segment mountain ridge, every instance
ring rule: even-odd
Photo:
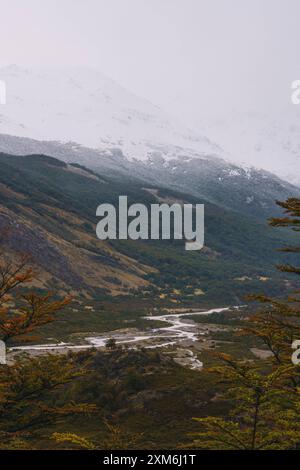
[[[144,180],[145,184],[150,182],[154,185],[192,194],[196,197],[205,199],[241,213],[245,212],[264,220],[269,216],[270,212],[279,213],[279,209],[275,206],[273,202],[292,196],[300,195],[300,189],[266,170],[262,170],[251,167],[245,167],[230,163],[222,158],[213,155],[192,158],[186,154],[185,149],[181,149],[181,159],[178,158],[178,154],[173,158],[166,160],[158,151],[146,160],[128,160],[120,148],[111,149],[104,151],[93,149],[71,142],[64,144],[53,141],[40,141],[32,139],[0,134],[0,152],[9,153],[17,155],[32,154],[41,154],[51,156],[67,163],[76,163],[84,166],[103,176],[105,175],[113,179],[115,174],[123,173],[128,181]]]

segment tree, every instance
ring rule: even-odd
[[[291,363],[291,347],[294,340],[300,338],[300,301],[297,292],[285,299],[275,299],[262,295],[251,295],[251,299],[260,302],[262,306],[255,314],[251,316],[238,334],[245,335],[252,335],[262,341],[265,347],[270,353],[270,359],[258,364],[252,361],[236,361],[228,355],[218,354],[218,358],[223,362],[222,366],[212,368],[213,372],[217,373],[228,386],[222,398],[234,404],[227,418],[214,417],[196,418],[201,427],[201,431],[197,433],[194,445],[207,448],[238,449],[289,449],[297,447],[300,440],[300,398],[299,394],[300,368]],[[270,219],[270,226],[291,227],[293,231],[300,232],[300,199],[291,198],[286,201],[276,203],[286,210],[287,217]],[[281,265],[277,268],[284,272],[300,275],[300,269],[291,265]],[[300,247],[295,246],[281,249],[289,253],[300,253]]]
[[[275,299],[265,295],[252,295],[247,298],[258,301],[262,306],[254,315],[250,317],[248,326],[245,327],[242,334],[249,334],[253,335],[261,340],[272,355],[273,366],[281,366],[291,364],[291,346],[294,340],[300,338],[300,299],[297,291],[285,298]],[[300,232],[300,199],[290,198],[284,202],[276,202],[279,206],[285,209],[287,216],[279,218],[271,218],[268,223],[274,227],[290,227],[293,231]],[[300,275],[300,269],[289,264],[276,266],[280,271]],[[300,254],[300,246],[280,248],[281,252]],[[290,379],[294,388],[299,384],[298,369],[294,368],[294,375]]]
[[[196,433],[193,445],[200,448],[219,449],[257,450],[293,448],[300,440],[300,429],[298,408],[294,406],[295,399],[299,399],[297,393],[291,389],[283,385],[290,373],[292,366],[279,368],[267,374],[262,372],[259,366],[248,361],[235,361],[228,355],[220,354],[219,358],[224,363],[220,366],[213,368],[213,372],[219,374],[221,381],[227,387],[222,399],[234,404],[227,418],[216,417],[194,418],[201,425],[201,431]]]
[[[125,430],[108,422],[104,419],[103,424],[109,434],[100,442],[94,442],[82,436],[70,433],[53,433],[53,439],[59,443],[69,443],[74,447],[89,450],[101,450],[105,449],[112,450],[129,450],[137,448],[139,445],[143,436],[143,433],[129,433]]]
[[[30,447],[28,438],[32,430],[52,422],[54,418],[69,414],[95,412],[95,406],[77,403],[70,403],[61,406],[51,405],[51,395],[67,383],[86,373],[85,369],[79,371],[71,355],[70,357],[49,355],[34,358],[29,356],[20,355],[13,359],[13,364],[0,366],[0,445],[1,449],[24,448]],[[38,327],[53,321],[57,313],[71,301],[70,297],[65,297],[59,300],[54,300],[52,294],[39,295],[31,291],[20,296],[17,295],[17,289],[28,285],[34,278],[34,271],[29,265],[29,257],[14,254],[15,262],[2,246],[0,253],[0,339],[6,343],[15,338],[26,340],[31,333]],[[19,304],[12,310],[12,301]]]
[[[300,232],[300,199],[296,198],[290,198],[283,202],[277,201],[277,204],[285,210],[286,217],[275,218],[271,218],[269,222],[271,226],[276,227],[286,227],[290,228],[295,232]],[[284,272],[300,274],[300,268],[290,265],[278,265],[278,269]],[[281,248],[281,251],[289,253],[300,253],[300,246],[292,246]]]
[[[55,313],[60,311],[71,302],[71,297],[65,297],[59,300],[52,300],[51,292],[44,295],[39,295],[31,291],[18,297],[13,297],[18,288],[25,287],[33,280],[34,276],[33,268],[29,266],[30,258],[23,254],[16,255],[16,260],[12,261],[12,255],[8,255],[3,247],[0,251],[0,339],[6,343],[10,340],[16,337],[20,337],[19,339],[26,340],[28,335],[38,327],[53,321]],[[19,302],[19,306],[12,309],[11,302],[13,300]]]
[[[84,375],[86,371],[78,368],[75,360],[70,356],[47,355],[34,358],[22,355],[17,358],[12,366],[1,366],[0,371],[0,444],[1,449],[26,448],[31,448],[30,439],[33,432],[39,429],[45,429],[56,420],[68,415],[83,413],[89,414],[96,411],[96,406],[83,403],[69,403],[61,405],[57,405],[52,397],[64,388],[66,384]]]
[[[105,346],[106,348],[112,350],[116,348],[117,344],[116,345],[116,340],[113,338],[111,338],[106,341]]]

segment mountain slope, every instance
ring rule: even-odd
[[[245,293],[257,288],[282,289],[282,276],[272,267],[275,261],[283,258],[274,252],[275,248],[290,241],[285,233],[275,231],[251,217],[231,211],[203,199],[201,201],[193,195],[149,184],[142,180],[128,180],[123,173],[115,171],[113,179],[105,175],[98,175],[87,169],[65,163],[51,157],[36,155],[22,157],[0,154],[0,228],[10,228],[9,242],[5,242],[13,252],[20,250],[30,254],[40,273],[41,284],[48,288],[54,287],[100,297],[108,295],[124,294],[140,298],[159,299],[180,303],[223,301],[236,301]],[[128,194],[129,203],[141,202],[147,205],[159,201],[177,201],[193,203],[205,202],[206,217],[205,222],[206,235],[205,248],[197,253],[186,252],[182,241],[98,241],[94,230],[97,222],[95,215],[97,206],[105,201],[117,205],[119,194]],[[266,277],[273,280],[270,284]]]
[[[117,252],[111,247],[96,239],[91,222],[93,212],[88,209],[91,202],[97,195],[107,183],[91,173],[76,167],[70,166],[49,157],[30,157],[18,158],[1,154],[0,159],[1,170],[0,183],[0,229],[2,234],[9,230],[8,238],[3,241],[14,253],[19,252],[29,254],[32,260],[38,267],[42,284],[51,287],[55,283],[58,288],[81,292],[88,291],[117,294],[131,287],[137,287],[149,284],[143,278],[151,269]],[[116,191],[112,188],[111,193],[105,188],[108,199],[116,196]],[[81,202],[84,194],[85,200]]]
[[[188,193],[201,200],[202,198],[230,210],[257,218],[264,222],[271,214],[279,213],[279,209],[273,203],[277,200],[283,200],[291,196],[300,196],[300,189],[280,179],[271,173],[253,168],[236,165],[216,156],[205,156],[177,147],[168,153],[174,155],[166,160],[164,155],[169,151],[163,146],[157,145],[154,153],[145,160],[141,161],[136,159],[128,160],[120,149],[99,150],[86,147],[73,143],[64,144],[53,141],[43,141],[0,134],[0,151],[17,155],[32,154],[44,154],[52,156],[68,163],[77,163],[92,169],[100,174],[116,180],[123,174],[127,181],[144,181],[145,186],[149,183],[174,190]],[[173,149],[169,144],[168,149]]]

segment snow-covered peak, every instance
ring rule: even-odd
[[[6,81],[7,95],[7,105],[0,105],[0,133],[32,138],[40,140],[54,140],[64,142],[72,141],[92,148],[105,149],[119,147],[128,158],[146,159],[154,152],[161,152],[165,158],[174,158],[174,148],[184,148],[201,155],[217,153],[221,155],[222,151],[205,137],[185,127],[156,106],[147,101],[136,96],[112,80],[104,76],[97,70],[79,67],[67,68],[25,68],[12,65],[0,69],[0,80]]]

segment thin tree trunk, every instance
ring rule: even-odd
[[[260,401],[260,393],[258,392],[256,392],[255,408],[253,424],[253,428],[251,446],[251,450],[255,450],[256,443],[256,439],[257,427],[259,411]]]

